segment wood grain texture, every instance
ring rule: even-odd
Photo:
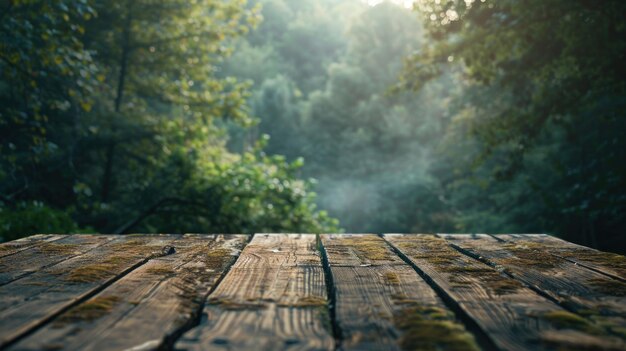
[[[415,270],[399,258],[380,237],[373,235],[321,235],[321,242],[326,252],[334,286],[335,304],[335,318],[341,332],[341,350],[390,350],[413,349],[469,350],[477,349],[472,336],[465,331],[461,324],[456,322],[453,315],[426,282],[419,276]]]
[[[6,285],[0,287],[0,347],[5,346],[32,330],[42,325],[77,302],[97,292],[99,288],[114,280],[120,275],[144,263],[149,259],[163,254],[163,249],[179,236],[167,235],[160,235],[139,237],[125,236],[117,236],[88,255],[81,255],[43,269]]]
[[[546,316],[571,316],[568,312],[552,302],[540,296],[517,281],[506,276],[489,266],[465,255],[450,247],[444,239],[431,235],[388,234],[383,237],[400,251],[441,289],[488,337],[497,348],[508,350],[548,350],[561,347],[571,347],[571,344],[559,344],[554,341],[559,337],[571,336],[572,331],[575,335],[571,339],[592,336],[577,330],[568,330],[566,334]],[[606,342],[594,339],[602,346],[620,345],[618,341]]]
[[[422,235],[388,234],[382,237],[374,235],[321,235],[319,242],[314,235],[257,234],[248,245],[249,236],[207,235],[40,235],[0,245],[0,350],[147,350],[151,349],[230,350],[248,349],[261,350],[476,350],[480,349],[533,350],[626,350],[626,283],[623,278],[624,257],[594,250],[544,235]]]
[[[167,344],[168,338],[175,335],[183,327],[190,324],[198,314],[201,304],[206,298],[210,290],[229,265],[233,263],[247,240],[247,235],[186,235],[170,244],[177,250],[174,254],[154,259],[129,273],[95,296],[62,314],[51,323],[40,329],[29,337],[9,347],[13,350],[39,350],[43,349],[68,350],[123,350],[143,347],[152,349]]]
[[[12,255],[0,258],[0,286],[4,285],[45,268],[54,265],[70,258],[82,255],[112,240],[112,236],[88,235],[70,235],[51,241],[46,240],[37,242],[33,245]]]
[[[589,332],[589,334],[598,335],[609,342],[604,348],[626,349],[626,304],[626,284],[553,255],[543,249],[541,245],[529,245],[522,243],[514,243],[502,242],[488,235],[460,235],[448,234],[443,236],[454,246],[523,282],[541,294],[548,297],[568,310],[577,313],[568,321],[573,322],[576,316],[576,325],[569,325],[570,329]]]
[[[0,243],[0,258],[12,255],[18,252],[28,249],[41,243],[47,242],[51,242],[62,238],[67,235],[47,234],[38,234],[27,237],[7,242]]]
[[[511,234],[507,235],[495,235],[498,239],[523,245],[538,247],[552,254],[563,258],[577,264],[588,268],[622,281],[626,282],[626,257],[615,253],[604,252],[572,243],[563,240],[549,235],[541,234]]]
[[[406,263],[391,250],[384,242],[381,238],[373,234],[327,234],[322,236],[322,241],[328,259],[332,266],[346,266],[350,267],[380,265],[406,265]]]
[[[326,285],[320,255],[316,248],[316,236],[303,234],[257,234],[244,249],[235,264],[210,296],[204,310],[202,323],[187,333],[175,346],[177,349],[200,350],[334,350],[334,341],[329,327]]]

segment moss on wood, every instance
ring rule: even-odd
[[[527,267],[546,269],[552,269],[558,267],[564,263],[563,259],[549,253],[544,246],[538,243],[526,242],[518,242],[514,243],[506,243],[501,246],[514,256],[513,257],[507,258],[503,258],[498,260],[501,265],[516,267],[520,269]]]
[[[626,283],[615,280],[608,278],[594,278],[589,280],[589,286],[594,290],[603,294],[620,297],[626,296]]]
[[[622,350],[626,349],[626,345],[624,342],[626,335],[621,325],[616,325],[614,320],[601,316],[596,315],[592,312],[586,311],[590,319],[585,318],[577,314],[561,310],[556,310],[542,314],[541,317],[552,324],[556,328],[562,330],[558,333],[550,332],[542,333],[541,338],[541,342],[559,350]]]
[[[576,331],[571,330],[569,331],[561,331],[557,332],[551,331],[546,331],[541,333],[540,338],[541,342],[550,349],[556,350],[579,351],[593,351],[597,350],[610,351],[622,351],[626,349],[626,345],[622,340],[613,337],[601,336],[586,334],[582,334]]]
[[[112,311],[115,306],[121,301],[121,298],[117,296],[104,296],[93,298],[77,306],[61,316],[55,323],[63,325],[63,324],[88,321],[92,321],[106,315]]]
[[[325,249],[329,256],[346,256],[353,253],[362,260],[377,261],[394,260],[394,255],[391,250],[383,239],[377,236],[372,235],[356,236],[347,235],[343,237],[334,239],[325,245],[324,249]]]
[[[478,277],[482,284],[486,286],[494,292],[499,295],[503,295],[513,293],[524,286],[518,281],[507,277],[493,271],[488,274],[483,274]]]
[[[404,333],[400,338],[399,343],[402,349],[407,350],[440,350],[444,351],[469,350],[479,350],[477,345],[473,336],[464,329],[463,325],[455,320],[453,315],[448,311],[439,307],[423,306],[416,304],[402,309],[394,315],[394,325]]]
[[[208,248],[206,255],[201,255],[199,257],[208,268],[213,269],[220,269],[229,264],[234,257],[231,249],[223,248]]]
[[[115,254],[104,259],[100,262],[89,264],[72,269],[71,272],[59,271],[52,274],[65,274],[62,280],[75,283],[86,283],[95,282],[109,278],[119,273],[120,270],[133,263],[139,259],[159,256],[163,254],[157,251],[161,248],[156,246],[147,245],[145,240],[134,239],[126,241],[112,244],[106,248]]]
[[[38,244],[36,243],[30,242],[26,241],[28,242],[12,242],[0,244],[0,253],[2,253],[19,250],[29,246],[35,246]]]
[[[315,296],[307,296],[298,298],[295,302],[289,303],[278,303],[277,306],[282,307],[304,308],[309,307],[314,307],[327,306],[328,301],[324,298]]]
[[[156,266],[150,267],[146,269],[146,273],[158,276],[173,276],[175,273],[174,269],[170,267],[162,265],[160,265]]]
[[[493,268],[469,258],[463,255],[451,247],[446,240],[432,235],[422,235],[419,240],[403,241],[397,242],[397,247],[410,257],[414,259],[423,260],[434,267],[437,271],[448,274],[447,278],[452,287],[459,288],[468,287],[473,284],[472,280],[476,280],[480,282],[482,286],[489,289],[498,295],[510,294],[515,292],[523,286],[520,282],[504,275],[497,271]]]
[[[76,268],[69,272],[65,278],[64,276],[65,281],[76,283],[85,283],[94,282],[110,277],[112,274],[112,266],[108,264],[92,264],[85,266]]]
[[[406,294],[402,293],[395,293],[391,295],[391,298],[394,304],[399,305],[404,305],[415,304],[419,302],[418,300],[411,298],[409,298]]]
[[[350,236],[341,240],[348,242],[346,243],[356,251],[357,256],[363,257],[371,261],[392,260],[393,257],[390,249],[384,241],[384,240],[379,237],[371,235],[366,236]]]
[[[267,301],[260,300],[248,301],[243,302],[230,299],[226,298],[210,298],[207,305],[212,305],[219,306],[226,310],[253,310],[266,309],[268,306]]]
[[[53,243],[43,242],[35,247],[42,253],[52,255],[68,255],[79,252],[78,249],[80,245],[76,244],[65,244]]]
[[[585,248],[564,248],[557,246],[547,246],[548,248],[553,250],[556,254],[576,261],[587,262],[600,266],[611,268],[621,273],[626,275],[626,257],[618,254],[603,252]]]
[[[399,285],[400,283],[400,279],[397,273],[393,272],[387,272],[383,275],[387,285]]]
[[[582,331],[589,331],[592,327],[591,323],[584,318],[576,314],[563,310],[555,310],[543,314],[542,318],[548,321],[555,327],[559,329],[572,329]]]

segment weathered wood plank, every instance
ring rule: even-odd
[[[538,247],[550,253],[580,265],[607,275],[619,280],[626,282],[626,257],[615,253],[604,252],[590,248],[565,241],[555,237],[543,234],[510,234],[508,235],[495,235],[499,239],[531,247]]]
[[[69,235],[54,241],[40,241],[26,249],[19,251],[12,255],[0,258],[0,286],[4,285],[45,268],[51,266],[68,259],[85,253],[112,240],[113,236],[91,235]]]
[[[341,349],[346,350],[399,350],[403,349],[446,350],[478,350],[477,346],[472,335],[465,331],[463,325],[455,320],[453,313],[446,307],[433,290],[417,273],[414,269],[400,259],[380,237],[373,235],[321,235],[321,241],[326,253],[334,285],[335,305],[335,320],[341,331]]]
[[[502,274],[490,266],[462,254],[448,245],[444,239],[431,235],[388,234],[383,237],[403,254],[454,302],[463,313],[472,320],[484,332],[497,348],[508,350],[546,350],[574,346],[570,344],[560,344],[554,341],[560,338],[574,340],[590,338],[597,343],[591,346],[611,347],[622,344],[615,340],[606,340],[578,330],[563,331],[560,324],[554,323],[555,317],[580,319],[575,315],[570,314],[562,308],[525,287],[521,283]]]
[[[247,235],[186,235],[170,244],[177,250],[174,254],[154,259],[134,270],[95,296],[62,314],[52,322],[9,348],[15,350],[39,350],[44,349],[67,350],[124,350],[136,348],[154,349],[166,344],[186,326],[195,321],[201,305],[206,298],[210,290],[227,268],[232,263],[247,240]]]
[[[350,267],[380,265],[407,265],[404,261],[394,253],[390,249],[378,235],[368,234],[329,234],[322,236],[323,245],[329,262],[332,262],[332,266],[346,266]]]
[[[52,242],[61,239],[67,235],[47,234],[39,234],[7,242],[0,243],[0,258],[14,254],[28,249],[41,243],[48,242]]]
[[[77,256],[0,287],[0,348],[10,344],[25,334],[44,324],[57,315],[81,300],[89,297],[101,288],[123,274],[152,258],[171,251],[163,249],[179,236],[165,235],[161,236],[143,236],[139,237],[119,236],[88,255]]]
[[[551,299],[567,309],[576,313],[567,318],[568,327],[573,330],[585,331],[593,335],[599,335],[612,344],[595,345],[595,347],[626,349],[626,332],[626,284],[591,270],[581,267],[563,259],[550,254],[539,246],[532,247],[522,244],[502,242],[488,235],[459,235],[447,234],[442,236],[457,248],[523,282],[541,294]],[[580,339],[570,337],[565,338],[579,346]],[[565,320],[552,320],[557,325]],[[553,341],[561,338],[551,334]],[[611,338],[612,334],[622,340]]]
[[[211,295],[204,309],[204,318],[200,325],[186,333],[180,342],[176,343],[176,348],[192,350],[243,350],[247,349],[268,350],[334,350],[334,341],[328,326],[327,292],[321,259],[316,248],[316,235],[296,234],[256,234],[242,252],[239,258],[229,272]]]

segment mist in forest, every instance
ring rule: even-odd
[[[547,233],[597,248],[626,252],[626,125],[626,47],[625,2],[481,0],[247,0],[162,1],[158,7],[152,0],[58,0],[42,2],[11,1],[2,6],[0,33],[0,240],[9,240],[35,233],[101,233],[168,232],[242,233],[266,232]]]
[[[225,61],[223,74],[254,81],[251,100],[252,114],[259,119],[258,125],[242,133],[243,138],[231,140],[231,147],[241,147],[251,136],[270,135],[267,153],[284,155],[291,160],[304,157],[303,177],[316,179],[317,206],[340,220],[340,225],[348,232],[366,232],[431,230],[449,227],[448,223],[435,223],[418,212],[428,202],[440,203],[437,187],[428,172],[436,141],[431,133],[440,127],[438,120],[444,118],[446,96],[441,96],[428,107],[427,96],[434,89],[454,89],[449,81],[439,80],[428,88],[429,92],[391,94],[390,89],[397,81],[405,57],[420,49],[424,34],[420,18],[405,7],[386,2],[372,7],[361,1],[292,2],[282,1],[262,1],[263,22],[251,35],[241,39],[234,55]]]
[[[242,147],[249,139],[269,134],[268,153],[284,155],[290,160],[305,158],[301,176],[316,179],[317,206],[337,218],[345,232],[527,232],[550,233],[595,246],[599,242],[623,242],[616,229],[623,225],[624,216],[615,211],[624,204],[617,194],[603,193],[624,183],[623,175],[603,183],[587,180],[583,174],[597,178],[589,163],[603,164],[617,174],[624,168],[605,158],[613,157],[587,144],[596,137],[611,135],[615,143],[625,128],[609,110],[624,102],[622,81],[603,97],[574,109],[561,108],[560,101],[573,101],[575,94],[593,94],[591,88],[581,86],[582,73],[574,73],[582,54],[577,48],[588,40],[582,32],[565,32],[573,25],[566,18],[560,29],[553,30],[540,24],[508,29],[508,23],[482,22],[481,16],[516,16],[528,22],[537,11],[570,13],[572,17],[598,14],[578,3],[530,4],[525,8],[515,3],[456,1],[441,2],[417,1],[414,10],[404,2],[314,1],[265,0],[261,2],[263,21],[252,34],[239,40],[234,55],[225,61],[222,73],[253,81],[251,107],[259,124],[231,139],[230,147]],[[467,22],[487,31],[486,40],[466,49],[450,42],[472,43],[474,33],[457,26],[462,10]],[[516,52],[504,40],[504,35],[525,36]],[[605,57],[606,62],[591,64],[610,70],[615,58]],[[563,98],[553,91],[569,85]],[[587,127],[595,131],[595,135],[581,135]],[[587,165],[575,157],[584,151]],[[543,98],[534,97],[532,89],[542,92]],[[596,121],[581,122],[592,113]],[[533,72],[533,64],[545,65]],[[594,34],[603,35],[602,29],[596,28]],[[610,124],[618,129],[607,133]],[[499,38],[497,30],[506,31]]]

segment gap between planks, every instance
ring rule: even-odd
[[[486,264],[523,283],[537,293],[563,308],[566,312],[544,314],[543,318],[549,321],[558,328],[566,331],[573,335],[569,337],[550,332],[543,336],[547,341],[566,348],[581,347],[610,350],[626,350],[626,335],[623,331],[626,326],[626,284],[557,256],[553,255],[541,243],[526,241],[523,237],[516,240],[502,236],[494,237],[482,234],[471,235],[449,234],[442,234],[441,237],[449,241],[451,246],[457,250]],[[575,337],[574,332],[586,334]]]
[[[21,340],[72,308],[80,304],[152,258],[170,253],[167,245],[179,236],[171,235],[156,236],[148,242],[128,236],[99,236],[105,238],[114,237],[92,255],[74,257],[44,269],[0,287],[0,323],[3,327],[0,331],[0,348],[4,348]]]
[[[379,350],[428,349],[453,349],[474,350],[478,349],[473,337],[455,317],[437,295],[415,270],[401,259],[382,238],[376,235],[344,234],[340,235],[321,235],[321,241],[327,257],[329,272],[334,282],[333,299],[336,305],[334,315],[342,337],[341,350]]]
[[[41,270],[58,264],[69,259],[84,255],[102,246],[114,239],[110,236],[88,235],[68,235],[66,236],[53,236],[40,241],[35,242],[24,248],[11,254],[0,258],[0,286],[5,285]]]
[[[26,250],[45,242],[53,242],[62,239],[68,235],[46,234],[39,234],[3,243],[0,246],[0,258],[12,255],[19,252]]]
[[[612,319],[608,329],[592,329],[597,326],[585,314],[581,317],[587,322],[582,327],[594,327],[588,331],[580,328],[562,328],[544,316],[554,312],[564,312],[563,308],[555,305],[553,301],[580,315],[582,315],[581,309],[569,308],[567,301],[561,300],[545,287],[539,288],[531,283],[531,279],[517,272],[502,274],[503,266],[495,262],[493,256],[489,259],[471,250],[476,248],[463,247],[460,243],[468,243],[451,236],[442,235],[440,244],[453,250],[458,256],[453,259],[463,267],[473,267],[482,273],[493,277],[492,272],[499,274],[498,282],[505,282],[504,289],[512,282],[523,282],[520,286],[504,294],[489,293],[489,286],[477,287],[476,283],[445,271],[439,266],[435,265],[419,255],[411,254],[410,250],[397,246],[401,240],[390,235],[384,235],[385,241],[381,239],[371,239],[377,243],[373,249],[362,246],[359,250],[357,243],[334,245],[323,245],[336,239],[330,235],[322,235],[320,241],[310,240],[305,245],[297,244],[286,245],[289,249],[281,251],[281,246],[275,240],[280,237],[267,234],[257,234],[244,250],[251,246],[246,255],[242,254],[228,273],[222,280],[214,280],[209,302],[202,307],[205,298],[200,298],[201,302],[195,309],[204,308],[205,316],[199,325],[185,333],[176,345],[193,348],[212,349],[227,349],[237,345],[246,346],[245,342],[238,341],[236,335],[232,339],[215,337],[216,333],[215,321],[210,320],[219,318],[241,329],[241,324],[264,324],[269,319],[276,318],[294,321],[293,313],[285,313],[289,310],[299,313],[297,320],[302,319],[317,322],[330,321],[330,327],[313,327],[314,343],[307,343],[298,339],[307,334],[305,326],[295,327],[306,331],[294,338],[288,337],[294,330],[280,330],[279,343],[271,340],[264,345],[274,345],[276,349],[299,349],[306,345],[313,349],[333,349],[339,346],[344,350],[359,349],[364,345],[372,345],[377,344],[366,336],[368,327],[374,334],[389,335],[381,338],[382,345],[386,345],[390,349],[402,348],[403,334],[411,333],[397,327],[398,311],[408,306],[397,305],[398,295],[392,296],[397,289],[408,297],[406,305],[415,307],[416,302],[429,302],[424,305],[443,309],[449,312],[439,299],[443,295],[447,305],[458,305],[452,309],[477,337],[484,349],[495,348],[490,341],[502,348],[516,349],[525,344],[537,349],[550,346],[581,345],[603,347],[607,349],[624,349],[624,344],[614,338],[614,333],[609,332],[612,326],[621,327],[624,321]],[[355,293],[347,282],[351,280],[366,282],[375,285],[390,285],[387,289],[378,287],[373,290],[383,291],[381,299],[386,300],[384,304],[373,304],[364,310],[366,314],[380,313],[378,321],[370,318],[370,325],[361,325],[346,317],[347,313],[341,309],[347,295]],[[526,317],[523,324],[527,334],[521,333],[517,341],[505,332],[497,330],[505,327],[488,322],[485,316],[507,319],[511,318],[496,310],[487,310],[462,298],[462,292],[468,286],[484,291],[480,295],[502,303],[505,308],[522,308],[516,312],[521,317]],[[159,266],[164,261],[170,261],[170,256],[162,259],[148,260],[126,271],[109,282],[107,286],[93,290],[55,313],[51,318],[45,319],[31,330],[16,339],[17,340],[29,333],[41,334],[44,330],[49,332],[47,323],[56,317],[67,312],[80,303],[107,296],[105,292],[118,284],[140,275],[138,272]],[[619,279],[623,266],[607,266],[598,261],[606,253],[585,251],[588,255],[583,259],[567,257],[556,241],[545,248],[546,252],[573,265],[573,261],[577,263],[579,269],[585,269],[589,272],[606,277],[613,275]],[[283,282],[294,274],[290,271],[296,271],[295,276],[305,280],[315,277],[318,289],[306,296],[325,298],[323,305],[314,305],[322,309],[304,309],[299,306],[302,297],[293,293],[293,288]],[[235,277],[259,272],[274,282],[265,287],[262,282],[249,278],[247,283],[259,296],[244,296],[233,290],[234,283],[229,283],[227,279],[231,273]],[[491,251],[487,250],[481,245],[477,248],[488,253],[501,249],[501,246],[522,239],[512,235],[492,237],[494,243]],[[182,329],[178,326],[170,330],[169,340],[163,341],[169,335],[162,335],[159,345],[170,349],[183,330],[190,328],[192,323]],[[529,286],[542,293],[531,299],[532,305],[525,300],[528,296],[521,299],[511,297],[519,295],[519,290],[529,289],[525,286]],[[28,275],[8,284],[23,287],[25,282],[36,283],[33,275]],[[269,308],[259,308],[252,311],[242,311],[232,307],[254,307],[255,303],[266,304]],[[396,274],[399,283],[395,286],[389,283],[389,273]],[[72,257],[54,265],[63,266],[65,261],[77,261],[81,262],[81,258]],[[264,237],[271,242],[259,245],[253,240]],[[535,240],[550,240],[541,236],[523,238],[531,242]],[[23,249],[10,255],[33,249],[35,245],[25,246]],[[416,275],[419,287],[418,292],[413,291]],[[274,289],[274,293],[282,291],[277,298],[270,293],[270,297],[265,296]],[[585,247],[569,247],[578,252]],[[610,339],[598,341],[598,335]],[[448,315],[447,320],[453,322],[455,317]],[[270,331],[267,337],[275,337],[274,332]],[[457,331],[464,333],[462,323]],[[205,344],[214,335],[211,345]],[[0,286],[0,305],[2,302],[2,291]],[[272,249],[264,251],[263,246],[268,246]],[[328,315],[320,314],[320,310],[325,310]],[[395,249],[391,250],[387,243],[391,243]],[[485,337],[482,333],[488,335],[488,342],[484,341]],[[30,342],[29,338],[24,338],[22,342]],[[481,236],[468,236],[464,238],[476,238]],[[50,271],[50,265],[42,271]],[[266,267],[261,269],[259,261]],[[131,330],[133,323],[125,329]],[[234,334],[243,335],[240,330]],[[302,239],[302,234],[294,236]],[[369,289],[366,285],[359,289]],[[526,309],[531,306],[530,314]],[[253,343],[256,348],[261,344]],[[255,320],[261,316],[261,322]],[[306,300],[308,305],[313,300]],[[363,235],[354,237],[362,239]],[[356,304],[356,308],[364,306]],[[413,309],[413,313],[421,310]],[[536,323],[529,327],[528,323]],[[223,284],[222,292],[218,293]],[[295,291],[303,288],[298,286]],[[356,295],[364,293],[358,291]]]
[[[558,238],[544,234],[502,234],[500,235],[489,235],[497,240],[505,242],[536,246],[536,244],[541,244],[542,249],[555,256],[577,265],[594,271],[620,281],[626,282],[626,257],[618,254],[605,252],[568,242]]]
[[[329,328],[327,291],[323,269],[315,235],[297,234],[256,234],[242,252],[240,256],[221,282],[211,294],[204,308],[202,323],[183,335],[174,346],[176,349],[195,350],[223,350],[246,349],[281,350],[334,350],[335,346],[331,328]]]
[[[222,276],[223,272],[230,266],[247,240],[247,236],[239,235],[186,235],[171,242],[176,252],[170,255],[154,258],[119,278],[116,282],[81,304],[70,309],[53,321],[11,347],[12,350],[37,350],[41,349],[76,350],[100,350],[115,349],[119,350],[169,348],[177,338],[197,321],[200,309],[208,293]]]

